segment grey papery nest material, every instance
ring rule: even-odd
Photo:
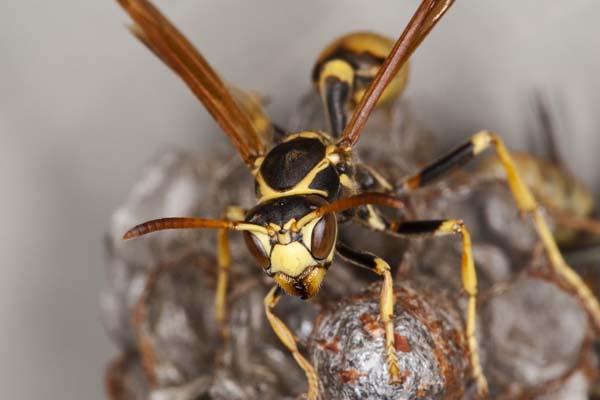
[[[377,318],[379,305],[378,296],[378,284],[369,291],[345,299],[335,307],[324,312],[319,318],[311,341],[310,354],[321,380],[324,398],[362,399],[367,398],[392,399],[416,398],[426,399],[461,398],[469,375],[467,346],[462,333],[463,327],[460,312],[453,297],[437,287],[412,280],[396,285],[394,318],[396,347],[399,357],[402,379],[402,385],[390,385],[384,354],[381,350],[384,346],[384,330]]]
[[[300,399],[306,387],[304,374],[273,333],[264,315],[263,298],[273,282],[255,265],[238,235],[231,234],[232,261],[228,298],[228,338],[224,344],[219,337],[214,317],[214,294],[217,274],[215,231],[162,232],[124,243],[120,238],[127,229],[144,220],[167,216],[194,216],[217,217],[227,205],[253,206],[254,202],[251,176],[231,149],[201,156],[173,150],[163,151],[152,161],[124,204],[114,213],[107,243],[108,286],[101,303],[106,328],[120,352],[108,367],[106,379],[109,396],[116,399],[188,400],[197,399]],[[463,332],[464,298],[460,293],[460,241],[457,237],[411,241],[385,237],[356,226],[341,226],[340,236],[360,249],[374,251],[396,267],[395,328],[398,354],[404,380],[399,386],[389,385],[384,355],[383,328],[379,318],[379,286],[377,277],[336,260],[316,298],[307,302],[286,296],[274,310],[292,330],[321,377],[321,399],[471,399],[474,393]],[[585,399],[594,375],[595,364],[585,312],[548,271],[544,254],[536,250],[537,240],[528,221],[521,219],[505,186],[496,182],[471,186],[459,176],[409,197],[404,215],[414,219],[463,218],[472,232],[480,291],[478,331],[482,360],[493,398]],[[357,148],[363,157],[395,182],[431,156],[431,141],[413,126],[406,104],[398,101],[392,108],[374,114]],[[323,130],[320,109],[313,112],[317,99],[313,96],[306,98],[290,126]]]

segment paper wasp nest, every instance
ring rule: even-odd
[[[172,150],[162,151],[149,165],[123,205],[114,213],[106,248],[109,287],[101,299],[105,324],[120,354],[108,367],[106,380],[108,395],[115,399],[189,400],[196,399],[301,399],[306,386],[304,374],[270,329],[263,311],[263,297],[273,284],[252,261],[238,235],[231,234],[232,263],[228,298],[228,341],[224,344],[218,336],[213,307],[217,270],[215,255],[216,233],[209,231],[167,231],[124,243],[120,238],[127,229],[144,220],[166,216],[218,216],[227,205],[253,206],[253,179],[231,148],[209,157]],[[387,259],[397,273],[395,321],[397,349],[405,381],[401,385],[389,386],[384,358],[382,326],[378,318],[379,288],[376,277],[336,260],[318,297],[308,302],[286,296],[274,310],[295,333],[321,378],[321,399],[466,399],[474,397],[463,330],[464,300],[460,293],[460,239],[450,238],[407,241],[386,237],[346,223],[339,234],[360,249],[373,251]],[[595,361],[590,346],[586,316],[576,300],[564,291],[549,272],[528,220],[520,218],[504,185],[497,182],[475,185],[458,175],[454,185],[441,183],[410,197],[402,217],[416,219],[463,218],[472,232],[480,286],[478,333],[484,370],[496,398],[585,399],[594,375]],[[400,102],[374,114],[358,147],[363,159],[396,182],[437,153],[424,133],[413,127],[406,103]],[[315,97],[307,97],[290,124],[290,128],[324,129]]]

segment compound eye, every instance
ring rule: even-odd
[[[333,213],[326,213],[321,219],[313,228],[311,244],[311,254],[317,259],[325,259],[330,253],[335,243],[337,226],[335,214]]]
[[[259,239],[253,233],[247,232],[243,232],[243,236],[247,247],[259,264],[263,269],[268,269],[270,262],[269,257],[267,253]]]

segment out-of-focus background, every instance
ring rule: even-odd
[[[2,224],[0,236],[0,397],[8,399],[103,399],[102,377],[104,366],[114,352],[99,321],[98,296],[104,284],[102,238],[112,210],[124,199],[146,160],[165,144],[208,152],[214,143],[226,140],[203,108],[182,83],[125,30],[126,17],[115,1],[2,1],[0,5],[0,169]],[[480,128],[491,128],[504,136],[513,148],[525,149],[534,120],[532,104],[535,91],[540,89],[549,101],[560,133],[559,144],[570,168],[599,195],[600,103],[600,54],[598,50],[600,3],[593,0],[558,2],[519,0],[489,2],[460,0],[415,54],[408,96],[419,123],[456,145]],[[284,123],[302,94],[309,89],[309,73],[316,54],[332,39],[351,30],[373,30],[397,37],[419,2],[412,0],[322,2],[317,0],[289,1],[156,0],[157,4],[183,29],[226,80],[270,96],[269,110],[276,121]]]

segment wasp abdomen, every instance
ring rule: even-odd
[[[370,32],[356,32],[344,36],[333,42],[321,53],[313,69],[312,79],[322,99],[330,131],[333,137],[340,137],[346,126],[350,110],[358,105],[394,45],[393,41],[383,36]],[[377,104],[382,104],[398,96],[402,91],[405,85],[408,73],[408,64],[405,64],[391,81],[378,100]]]
[[[355,32],[346,35],[332,42],[320,55],[313,69],[312,76],[313,81],[318,87],[319,91],[323,90],[319,84],[326,80],[334,80],[345,81],[352,79],[350,99],[353,104],[357,104],[363,96],[365,91],[394,45],[394,41],[384,36],[371,32]],[[383,103],[401,93],[405,85],[408,73],[408,63],[398,73],[378,102]],[[346,70],[342,64],[346,66],[353,71]]]

